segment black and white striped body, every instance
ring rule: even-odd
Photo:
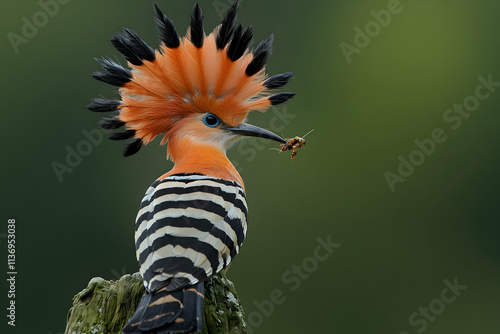
[[[233,182],[196,174],[174,175],[153,183],[142,200],[141,207],[137,217],[135,238],[136,244],[136,254],[146,289],[153,292],[164,286],[169,290],[174,290],[206,280],[227,266],[239,251],[245,237],[247,228],[247,206],[243,187]]]
[[[238,252],[246,235],[248,214],[246,200],[243,188],[237,183],[199,174],[177,174],[154,182],[144,196],[136,221],[135,239],[136,243],[136,254],[146,290],[145,296],[124,332],[131,333],[142,333],[137,329],[141,327],[143,331],[157,328],[158,317],[165,316],[166,322],[180,322],[172,313],[188,310],[184,302],[187,297],[186,292],[201,295],[201,301],[193,302],[191,299],[190,304],[203,304],[203,282],[227,266]],[[163,309],[158,308],[159,300],[165,300],[167,305],[162,305]],[[201,318],[201,313],[189,316]],[[175,305],[171,303],[175,295]]]

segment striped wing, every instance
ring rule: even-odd
[[[146,289],[152,292],[164,287],[169,291],[175,290],[200,282],[214,275],[229,264],[239,250],[246,234],[248,213],[244,191],[237,183],[197,174],[175,175],[153,183],[146,193],[137,217],[135,237],[136,245],[136,254]]]

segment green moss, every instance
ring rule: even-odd
[[[227,279],[225,270],[223,271],[205,283],[204,323],[202,334],[237,333],[246,333],[244,319],[244,311],[237,297],[236,291],[232,282]]]
[[[127,321],[132,315],[140,300],[144,292],[141,276],[137,273],[133,275],[125,275],[118,281],[107,281],[101,278],[93,278],[89,283],[86,289],[77,294],[73,299],[73,305],[68,314],[66,333],[71,334],[76,334],[91,333],[95,334],[102,333],[120,333]]]
[[[128,320],[133,314],[144,293],[142,279],[138,272],[132,275],[125,275],[118,281],[107,281],[101,278],[93,278],[85,289],[76,295],[73,299],[73,305],[68,314],[65,334],[98,334],[121,333],[121,329],[125,326]],[[205,282],[204,320],[203,329],[200,333],[207,334],[246,333],[243,310],[239,301],[233,284],[228,280],[224,271]]]

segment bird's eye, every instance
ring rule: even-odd
[[[203,119],[204,124],[210,127],[215,127],[220,124],[220,121],[218,117],[212,114],[207,114]]]

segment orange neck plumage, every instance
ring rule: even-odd
[[[171,175],[182,173],[197,173],[226,180],[230,180],[239,183],[244,189],[244,184],[242,178],[227,157],[225,151],[219,146],[204,142],[200,142],[188,137],[174,137],[169,140],[168,147],[170,158],[175,164],[172,170],[162,176],[157,180],[161,180]]]

